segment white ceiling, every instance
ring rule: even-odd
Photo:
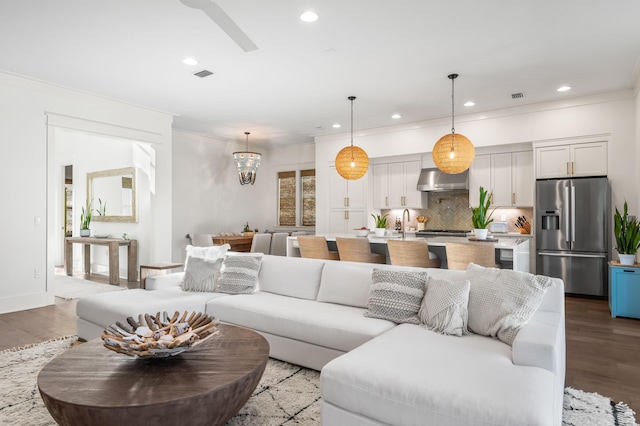
[[[640,53],[640,0],[543,0],[539,1],[473,0],[216,0],[218,4],[259,48],[245,53],[204,13],[173,0],[0,0],[0,69],[177,114],[173,127],[210,135],[223,140],[244,142],[244,131],[250,131],[251,148],[266,148],[312,141],[312,136],[349,131],[349,95],[357,96],[354,106],[355,130],[449,116],[451,111],[451,84],[446,75],[454,72],[461,75],[456,81],[456,114],[475,112],[634,87]],[[321,19],[309,25],[298,18],[307,8],[316,11]],[[215,74],[202,79],[191,75],[205,68]],[[196,57],[200,64],[188,67],[181,62],[186,57]],[[526,97],[514,101],[510,94],[523,91]],[[560,94],[556,88],[565,84],[574,89]],[[469,109],[461,105],[469,99],[477,103]],[[391,120],[392,113],[401,113],[402,119]],[[343,127],[337,130],[330,127],[338,121]]]

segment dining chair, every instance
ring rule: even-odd
[[[402,240],[389,240],[387,243],[391,265],[420,267],[429,268],[440,268],[441,264],[440,260],[435,254],[430,252],[428,248],[428,244],[426,240],[414,240],[410,241]]]
[[[448,269],[466,270],[470,262],[485,267],[496,267],[495,260],[495,246],[491,243],[451,243],[447,242],[445,247]]]
[[[206,247],[212,246],[214,245],[212,239],[212,234],[188,234],[189,237],[191,241],[191,246]]]
[[[345,261],[386,264],[386,257],[384,254],[372,253],[370,244],[368,238],[355,237],[353,238],[337,237],[336,241],[341,261]]]
[[[257,233],[254,234],[251,247],[250,252],[259,252],[265,254],[270,254],[271,237],[271,233]]]
[[[297,239],[300,251],[301,257],[306,258],[311,258],[333,260],[340,260],[339,253],[334,251],[329,251],[326,239],[322,236],[298,236]]]
[[[285,232],[279,233],[273,233],[271,239],[270,255],[282,256],[286,256],[286,245],[289,234]]]

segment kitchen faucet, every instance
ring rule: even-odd
[[[410,221],[410,213],[408,209],[404,209],[403,213],[402,214],[402,238],[403,240],[406,239],[406,233],[405,218],[405,214],[406,212],[407,220],[408,221]]]

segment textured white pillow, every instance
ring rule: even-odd
[[[469,330],[477,334],[495,337],[511,346],[518,332],[530,319],[538,308],[546,290],[553,283],[550,277],[509,270],[486,268],[470,263],[466,271],[466,277],[471,283],[468,308],[469,312]]]
[[[398,323],[404,323],[419,324],[418,312],[424,295],[424,290],[427,277],[427,272],[415,272],[378,269],[373,269],[371,292],[368,303],[368,310],[363,314],[367,317],[384,319]]]
[[[229,250],[230,246],[228,243],[223,245],[214,246],[206,247],[200,247],[189,245],[187,245],[186,250],[185,272],[187,270],[188,262],[190,257],[194,257],[202,259],[210,260],[214,260],[225,257],[227,251]]]
[[[466,280],[464,281],[453,282],[448,280],[435,278],[430,276],[427,282],[427,288],[420,308],[419,315],[421,326],[438,333],[448,335],[460,336],[469,334],[467,329],[468,317],[468,306],[470,287],[470,282]]]
[[[182,290],[186,291],[201,292],[214,292],[215,290],[223,261],[222,257],[213,261],[194,257],[193,256],[186,269],[181,286]]]
[[[259,272],[263,253],[249,253],[240,255],[226,255],[222,267],[222,271],[218,281],[218,285],[217,292],[231,294],[250,294],[255,292],[257,287]]]

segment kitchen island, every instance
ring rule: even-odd
[[[530,272],[530,260],[529,239],[525,238],[495,238],[496,241],[480,242],[470,242],[468,237],[457,237],[445,236],[443,237],[432,237],[426,239],[429,247],[429,251],[437,256],[442,262],[442,268],[446,268],[446,252],[445,247],[447,242],[451,242],[477,244],[492,244],[496,252],[496,262],[502,269],[511,269],[526,272]],[[403,235],[394,233],[393,235],[382,237],[376,237],[372,235],[365,237],[356,237],[351,234],[324,234],[318,236],[324,236],[327,241],[330,250],[338,250],[335,242],[337,237],[356,238],[368,238],[372,252],[387,255],[387,263],[390,263],[388,254],[387,243],[388,239],[401,239]],[[291,256],[300,257],[300,254],[297,241],[297,237],[288,237],[287,244],[287,256]],[[424,239],[412,236],[407,236],[406,240],[413,240]]]

